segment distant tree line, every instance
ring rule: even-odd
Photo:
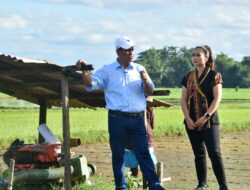
[[[186,73],[194,68],[192,63],[191,58],[192,49],[188,49],[185,47],[181,47],[167,46],[161,49],[156,49],[152,48],[145,51],[139,53],[138,58],[134,61],[143,65],[147,70],[150,76],[154,82],[157,87],[181,87],[180,82],[185,73]],[[246,88],[250,87],[250,56],[245,56],[240,62],[235,60],[224,53],[220,53],[220,54],[216,56],[216,60],[215,64],[216,66],[215,70],[221,73],[223,78],[223,87],[233,88],[238,87]]]

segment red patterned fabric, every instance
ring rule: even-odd
[[[197,77],[197,73],[195,70],[190,73],[187,83],[187,89],[188,97],[189,103],[188,101],[189,109],[190,111],[190,99],[193,98],[195,115],[195,120],[197,120],[201,117],[207,112],[208,108],[208,104],[206,96],[205,96],[200,87],[200,86],[210,71],[210,69],[208,69],[204,74],[202,79],[201,79],[199,83],[198,82]],[[203,127],[210,127],[210,125],[209,120],[208,123]]]

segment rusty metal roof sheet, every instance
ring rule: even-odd
[[[62,102],[61,93],[61,77],[64,67],[55,64],[44,60],[16,57],[11,56],[2,54],[0,57],[0,91],[11,96],[39,105],[42,100],[42,102],[46,101],[46,105],[49,107],[54,106],[61,106]],[[103,91],[87,92],[83,87],[83,82],[81,74],[76,71],[68,71],[69,91],[69,101],[70,107],[86,107],[90,108],[97,107],[105,107],[105,103]],[[159,101],[155,99],[149,105],[156,107],[161,106],[168,107],[173,105],[163,101]],[[166,90],[164,91],[155,91],[153,95],[167,95],[171,92]]]
[[[40,101],[46,101],[48,107],[55,106],[61,106],[61,77],[62,71],[64,67],[49,62],[45,60],[33,59],[8,56],[3,54],[0,57],[0,92],[16,97],[16,98],[25,100],[32,103],[39,104]],[[102,91],[88,92],[83,88],[83,82],[81,74],[75,71],[70,71],[68,79],[69,83],[69,101],[71,107],[104,107],[105,103],[103,93]]]

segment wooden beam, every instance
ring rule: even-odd
[[[57,72],[57,73],[61,71],[59,69],[55,70],[51,69],[51,70],[47,68],[41,69],[43,68],[35,68],[37,69],[31,68],[27,68],[25,69],[15,69],[1,70],[0,73],[1,76],[17,76],[28,75],[32,75],[44,73],[52,73]]]
[[[9,95],[18,98],[16,99],[20,99],[36,104],[38,104],[38,102],[37,98],[36,98],[31,95],[25,94],[21,92],[20,93],[16,91],[13,91],[13,89],[9,89],[8,86],[2,86],[0,83],[0,92],[2,92]]]
[[[7,86],[12,88],[15,89],[25,88],[38,87],[45,87],[43,88],[49,87],[53,89],[53,87],[62,85],[60,80],[56,81],[51,81],[47,82],[49,81],[35,82],[26,82],[19,80],[18,83],[12,82],[2,82],[1,85]],[[82,85],[83,87],[83,81],[69,81],[69,84],[72,85]]]
[[[153,92],[153,96],[166,96],[170,94],[170,90],[156,90]]]
[[[88,100],[99,98],[104,98],[104,97],[103,93],[85,93],[87,94],[77,92],[73,92],[71,91],[69,95],[71,98],[72,99],[80,99],[78,100],[90,99]],[[46,94],[31,94],[35,97],[39,99],[44,97],[45,98],[49,100],[56,100],[60,98],[60,93],[56,91],[54,91],[58,93],[58,95]],[[26,92],[22,90],[21,92],[21,90],[17,92],[20,92],[18,93],[24,92]]]
[[[40,106],[39,117],[39,125],[43,124],[44,122],[46,125],[47,112],[47,108],[46,99],[40,99],[39,102]],[[45,140],[39,132],[38,138],[38,142],[41,143],[45,142]]]
[[[69,92],[68,79],[62,74],[61,80],[62,98],[62,105],[63,133],[63,144],[64,162],[65,160],[64,167],[65,165],[64,174],[64,189],[67,190],[71,190],[71,177],[70,158],[70,132],[69,113]]]
[[[46,88],[48,86],[60,86],[60,81],[52,81],[48,82],[44,81],[45,82],[28,82],[16,83],[10,82],[2,83],[2,85],[8,86],[14,89],[26,88],[37,87],[44,87]]]

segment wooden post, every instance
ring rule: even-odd
[[[70,158],[70,133],[69,114],[69,93],[68,80],[62,73],[61,81],[62,99],[62,108],[63,126],[63,151],[65,163],[64,176],[64,189],[67,190],[71,190],[71,177]]]
[[[13,184],[14,172],[15,160],[14,159],[10,159],[9,173],[8,178],[8,183],[7,190],[12,190],[13,188]]]
[[[157,174],[159,177],[161,184],[162,186],[164,182],[171,181],[171,177],[164,178],[163,175],[164,177],[163,167],[164,169],[163,164],[162,162],[158,162],[157,165]]]
[[[47,112],[47,108],[46,99],[40,99],[39,102],[40,106],[39,117],[39,125],[43,123],[46,123]],[[45,140],[39,132],[38,141],[39,144],[44,142]]]
[[[148,187],[148,183],[143,174],[142,177],[143,185],[142,183],[143,188],[142,186],[143,190],[146,190]]]
[[[162,186],[163,182],[163,163],[162,162],[158,162],[156,166],[157,168],[157,174],[161,183]]]

